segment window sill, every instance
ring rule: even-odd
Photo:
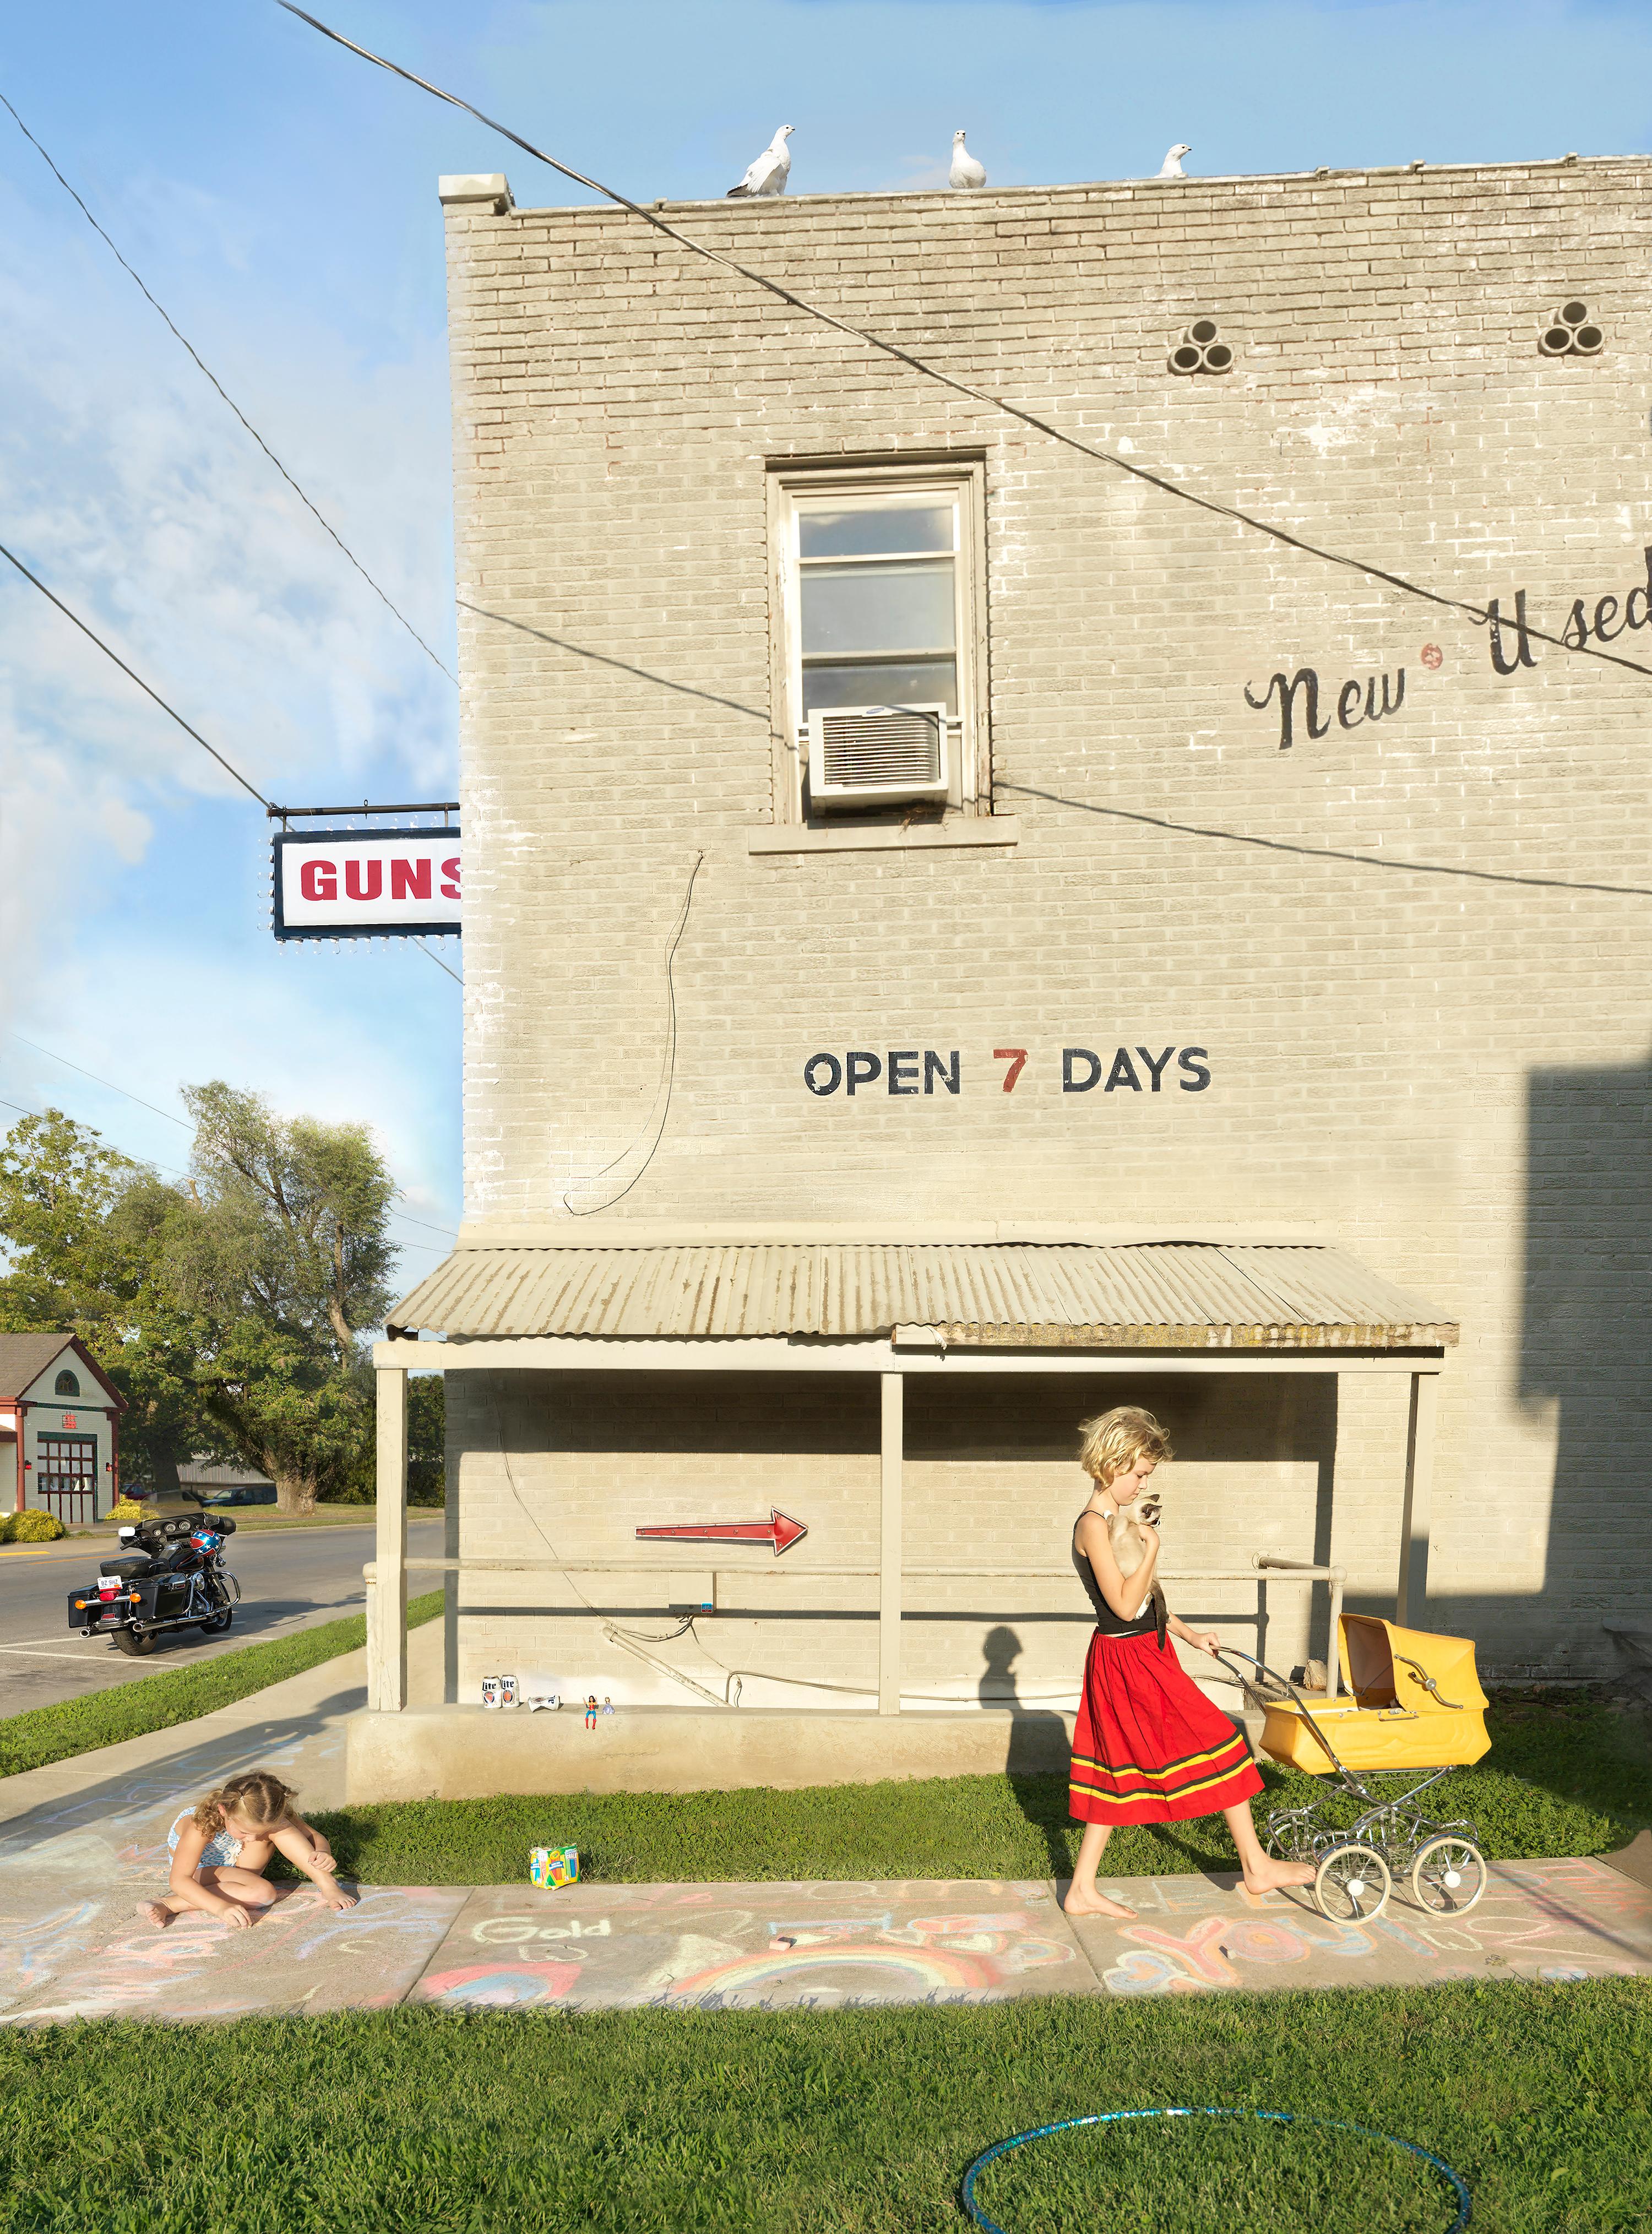
[[[1015,846],[1020,841],[1019,819],[1011,815],[996,815],[910,826],[850,824],[840,826],[767,824],[747,828],[747,849],[749,855]]]

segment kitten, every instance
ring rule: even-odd
[[[1147,1553],[1146,1527],[1158,1527],[1162,1508],[1162,1499],[1152,1494],[1115,1512],[1107,1522],[1111,1547],[1121,1576],[1127,1579],[1139,1569]],[[1166,1636],[1167,1605],[1162,1591],[1155,1580],[1151,1594],[1159,1647],[1165,1648]]]

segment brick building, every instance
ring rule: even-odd
[[[1106,453],[1105,462],[792,309],[619,210],[515,208],[502,178],[447,180],[467,858],[466,1222],[458,1252],[393,1316],[447,1344],[450,1558],[508,1563],[450,1579],[449,1697],[498,1670],[633,1702],[734,1696],[765,1708],[1070,1703],[1086,1629],[1066,1559],[1076,1420],[1113,1401],[1149,1401],[1177,1436],[1165,1522],[1166,1575],[1238,1572],[1258,1553],[1345,1567],[1349,1600],[1474,1634],[1493,1673],[1602,1671],[1614,1622],[1645,1623],[1649,1544],[1647,852],[1642,740],[1652,672],[1652,451],[1644,219],[1652,162],[1567,162],[666,206],[666,221],[842,320]],[[760,1519],[776,1506],[810,1531],[785,1555],[695,1549],[667,1575],[637,1527]],[[1324,1650],[1327,1594],[1273,1589],[1270,1657]],[[1250,1642],[1257,1590],[1233,1581],[1179,1594]],[[402,1369],[433,1352],[398,1338],[379,1352],[391,1471]],[[389,1493],[379,1591],[405,1588]],[[674,1640],[671,1605],[716,1608]]]
[[[0,1489],[0,1499],[17,1512],[36,1510],[49,1512],[68,1526],[88,1525],[106,1516],[119,1496],[119,1421],[127,1404],[80,1339],[60,1331],[0,1333],[0,1480],[10,1471],[9,1492]]]

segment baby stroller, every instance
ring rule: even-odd
[[[1472,1640],[1409,1630],[1374,1616],[1343,1616],[1339,1623],[1338,1655],[1349,1696],[1317,1702],[1311,1709],[1294,1686],[1249,1655],[1224,1648],[1218,1659],[1248,1661],[1257,1678],[1233,1671],[1249,1703],[1266,1714],[1261,1747],[1270,1758],[1316,1775],[1333,1775],[1359,1810],[1352,1824],[1337,1824],[1322,1800],[1276,1808],[1266,1819],[1263,1840],[1276,1857],[1316,1864],[1315,1898],[1322,1915],[1333,1923],[1357,1924],[1381,1915],[1397,1876],[1406,1876],[1417,1904],[1437,1917],[1456,1917],[1471,1911],[1485,1890],[1486,1867],[1472,1821],[1432,1819],[1416,1806],[1417,1797],[1459,1767],[1479,1761],[1490,1747]],[[1388,1772],[1405,1775],[1404,1790],[1373,1789],[1369,1781]]]

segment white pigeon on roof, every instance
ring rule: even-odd
[[[780,127],[761,155],[748,167],[741,181],[728,192],[728,198],[772,196],[785,193],[792,160],[786,142],[795,128],[788,125]]]
[[[964,129],[955,132],[949,179],[950,187],[959,190],[976,189],[984,186],[987,175],[983,165],[966,150]]]
[[[1167,151],[1159,174],[1159,178],[1178,178],[1185,176],[1181,159],[1192,151],[1188,143],[1177,143]]]

